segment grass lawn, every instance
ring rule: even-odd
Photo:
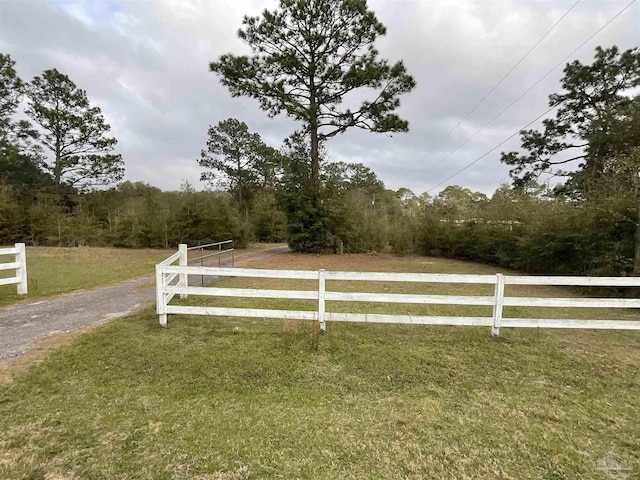
[[[126,249],[84,247],[78,248],[27,247],[28,296],[16,295],[16,285],[0,285],[0,307],[26,299],[33,299],[51,296],[76,290],[112,284],[131,278],[147,275],[154,275],[154,265],[176,251],[145,249],[138,250]],[[0,262],[13,262],[13,255],[0,256]],[[14,276],[14,270],[0,272],[3,277]]]
[[[78,337],[72,345],[57,350],[0,389],[0,478],[239,479],[398,479],[605,479],[619,473],[640,477],[640,332],[570,331],[502,329],[500,340],[491,340],[488,328],[344,324],[331,323],[317,345],[313,341],[309,322],[170,316],[167,329],[160,328],[151,309],[127,318],[117,319]],[[288,254],[256,262],[252,266],[288,268],[495,273],[494,269],[467,263],[411,257],[373,256],[318,257]],[[227,279],[220,285],[235,285],[241,279]],[[566,290],[545,290],[548,294],[566,294]],[[530,289],[522,294],[538,294],[544,290]],[[383,291],[397,286],[376,284]],[[632,469],[603,471],[602,467]],[[448,293],[467,292],[457,287]]]

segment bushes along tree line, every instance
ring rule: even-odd
[[[522,131],[522,151],[502,153],[501,161],[512,166],[513,186],[503,185],[490,197],[453,185],[434,197],[418,196],[406,189],[388,191],[374,173],[364,165],[329,161],[324,141],[353,127],[377,132],[406,131],[409,124],[394,113],[400,97],[416,85],[400,61],[392,65],[379,58],[373,42],[386,31],[362,1],[281,2],[279,10],[245,18],[240,36],[252,49],[252,56],[224,55],[209,65],[234,96],[244,95],[256,98],[271,117],[282,112],[300,122],[301,127],[278,149],[268,146],[240,120],[230,118],[210,127],[207,145],[198,161],[204,169],[202,179],[218,190],[196,191],[186,182],[178,192],[163,192],[147,184],[126,182],[105,190],[91,190],[94,185],[115,183],[122,178],[123,163],[99,109],[89,105],[86,94],[58,70],[49,70],[26,85],[17,76],[10,56],[0,55],[0,242],[26,241],[37,245],[107,245],[133,247],[172,247],[181,242],[196,244],[233,237],[241,245],[249,241],[287,241],[295,250],[313,252],[352,252],[385,251],[463,258],[532,272],[562,273],[628,274],[640,270],[639,196],[640,136],[640,51],[597,48],[594,62],[588,66],[576,61],[566,66],[560,94],[550,95],[550,105],[556,107],[555,117],[544,121],[542,130]],[[362,88],[375,94],[373,100],[343,104],[349,93]],[[551,189],[536,183],[546,173],[566,178]],[[15,120],[22,95],[27,99],[26,119]]]

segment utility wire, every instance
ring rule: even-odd
[[[560,62],[519,96],[506,107],[485,124],[469,138],[462,143],[442,159],[440,163],[445,160],[485,129],[489,125],[492,123],[540,83],[567,60],[603,30],[632,5],[637,0],[631,0],[628,4],[570,53]],[[506,142],[505,140],[485,154],[472,162],[442,182],[427,191],[430,192],[445,182],[456,176],[470,166],[474,164],[496,148]],[[414,178],[410,186],[415,184],[417,180],[423,177],[428,171]],[[520,129],[522,130],[541,117],[541,116],[534,120]],[[507,140],[519,133],[517,132],[510,136]]]
[[[495,150],[520,133],[523,129],[528,127],[558,107],[554,106],[549,109],[522,127],[498,144],[488,151],[447,178],[427,191],[429,193],[472,166],[484,158]]]
[[[442,137],[436,144],[431,147],[427,153],[420,158],[409,168],[412,169],[415,167],[430,155],[441,144],[490,96],[509,76],[544,40],[560,23],[577,5],[582,0],[576,0],[571,6],[544,34],[511,68],[466,114],[463,118]],[[425,174],[432,170],[436,166],[442,162],[438,162],[425,172]]]

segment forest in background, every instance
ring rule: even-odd
[[[322,180],[326,186],[323,206],[327,221],[326,241],[321,251],[350,253],[375,252],[428,255],[473,260],[533,273],[629,275],[633,271],[638,211],[637,192],[628,188],[623,179],[610,178],[587,200],[577,200],[539,186],[525,190],[503,185],[491,197],[457,186],[449,186],[436,197],[416,196],[408,189],[388,190],[364,165],[333,164]],[[167,192],[143,183],[124,182],[113,188],[69,195],[62,204],[46,188],[17,190],[5,183],[0,188],[0,244],[22,241],[32,245],[69,246],[110,246],[132,248],[175,248],[178,243],[199,244],[232,238],[241,246],[251,241],[280,242],[288,240],[286,186],[251,190],[245,204],[240,209],[232,191],[197,191],[185,182],[180,191]]]
[[[378,59],[372,42],[386,31],[363,2],[346,3],[326,1],[325,10],[307,11],[310,3],[281,2],[281,10],[246,19],[239,36],[260,54],[252,57],[222,56],[209,67],[234,96],[253,96],[272,117],[282,112],[300,122],[301,127],[278,147],[268,146],[239,119],[229,118],[209,127],[207,143],[198,160],[207,189],[199,191],[185,181],[179,191],[167,192],[141,182],[122,182],[125,163],[99,107],[90,105],[87,93],[56,69],[47,70],[27,83],[19,78],[10,54],[0,54],[0,245],[23,241],[30,245],[69,246],[108,246],[134,248],[173,248],[179,243],[200,244],[233,238],[240,247],[250,242],[287,242],[294,251],[321,253],[385,252],[441,256],[471,260],[533,273],[617,275],[640,274],[640,94],[640,49],[597,48],[591,65],[575,61],[566,65],[560,92],[548,96],[554,115],[543,120],[541,129],[522,130],[520,151],[502,153],[500,161],[511,166],[512,184],[501,185],[491,197],[453,184],[435,196],[417,195],[408,189],[388,190],[372,170],[362,164],[328,161],[327,141],[352,127],[377,132],[407,132],[409,124],[394,113],[401,95],[416,87],[401,61],[394,64]],[[374,102],[363,102],[359,110],[341,109],[342,95],[357,88],[382,89]],[[303,35],[296,25],[310,30],[324,22],[351,22],[333,30],[335,38]],[[284,55],[279,42],[284,38],[294,47]],[[296,44],[312,50],[311,62]],[[553,187],[537,182],[548,177],[554,178]],[[349,44],[349,55],[335,54]]]

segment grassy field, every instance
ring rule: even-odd
[[[84,247],[78,248],[28,247],[27,248],[28,296],[16,295],[16,285],[0,285],[0,307],[26,299],[33,299],[51,296],[76,290],[117,283],[130,278],[154,274],[154,265],[175,252],[167,250],[140,250]],[[13,270],[0,271],[0,275],[7,277],[15,275]],[[0,256],[0,261],[5,262],[13,261],[13,256]]]
[[[602,479],[640,476],[640,335],[636,332],[550,331],[503,329],[499,340],[491,340],[488,328],[333,324],[316,345],[307,322],[171,316],[166,330],[158,327],[155,313],[149,309],[127,318],[115,320],[78,337],[72,345],[60,349],[0,389],[0,478],[239,479],[396,479]],[[288,268],[495,273],[491,268],[447,260],[384,256],[316,257],[289,254],[257,262],[253,266]],[[543,290],[548,294],[567,295],[566,290]],[[221,285],[235,285],[238,279],[228,279]],[[525,294],[538,294],[544,291],[530,288]],[[376,288],[397,288],[378,284]]]

